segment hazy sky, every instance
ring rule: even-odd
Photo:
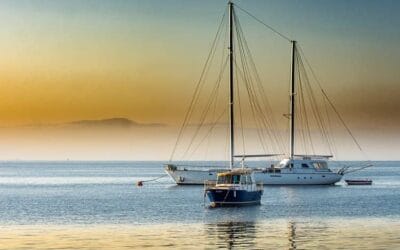
[[[167,159],[176,135],[176,129],[180,125],[210,47],[220,19],[226,7],[226,1],[186,1],[182,0],[158,1],[73,1],[22,1],[0,1],[0,121],[0,130],[1,148],[8,153],[0,154],[2,159]],[[400,147],[399,129],[400,125],[400,62],[400,14],[400,1],[350,0],[294,1],[290,0],[262,1],[242,1],[235,2],[265,22],[292,38],[298,40],[322,83],[372,159],[400,159],[395,154]],[[286,98],[290,58],[290,45],[238,11],[244,29],[248,30],[249,42],[255,57],[261,66],[260,74],[270,83],[269,91],[275,93],[272,102]],[[148,132],[148,136],[140,139],[134,136],[85,136],[74,134],[68,129],[58,128],[57,132],[42,127],[39,132],[34,127],[38,124],[63,123],[78,120],[104,119],[113,117],[123,117],[142,123],[164,123],[168,125],[163,135]],[[73,151],[74,141],[63,147],[65,138],[73,136],[80,145],[80,152]],[[110,152],[109,158],[97,153],[95,145],[102,145],[104,152]],[[22,150],[21,145],[35,145],[39,145],[36,149]],[[57,152],[47,141],[57,141]],[[153,154],[158,145],[162,145],[161,153]],[[20,126],[33,125],[29,130]],[[89,138],[97,138],[92,144]]]

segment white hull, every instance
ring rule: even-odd
[[[270,173],[259,171],[255,171],[255,178],[256,182],[261,182],[265,185],[331,185],[335,183],[340,181],[343,175],[333,172],[327,171],[319,172],[313,171],[300,173],[295,171],[291,171],[290,173]],[[227,169],[198,170],[182,170],[178,169],[173,171],[171,170],[166,170],[167,174],[174,180],[176,184],[183,185],[203,185],[205,181],[216,181],[217,173],[227,171]]]

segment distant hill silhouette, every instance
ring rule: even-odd
[[[141,123],[131,120],[127,118],[119,117],[115,117],[113,118],[100,119],[92,120],[79,120],[68,122],[63,123],[45,124],[38,123],[34,124],[30,124],[15,126],[0,126],[0,128],[10,128],[14,127],[14,128],[18,127],[22,128],[23,127],[27,128],[46,127],[58,127],[62,126],[85,127],[126,127],[124,128],[133,127],[164,127],[168,124],[160,123]]]
[[[63,124],[65,125],[69,125],[88,126],[109,126],[128,127],[140,127],[138,126],[145,127],[152,127],[165,126],[165,124],[159,123],[139,123],[130,119],[117,117],[118,118],[111,118],[95,120],[80,120],[67,123]]]

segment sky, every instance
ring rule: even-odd
[[[0,159],[101,160],[165,160],[169,158],[178,132],[219,23],[226,8],[226,1],[185,1],[181,0],[157,1],[67,1],[0,1],[0,52]],[[398,58],[400,58],[400,30],[399,1],[354,0],[320,1],[302,0],[241,1],[234,2],[263,21],[298,42],[336,106],[362,145],[370,160],[398,159],[400,116],[400,75]],[[261,75],[269,84],[270,100],[278,114],[286,109],[287,88],[290,59],[290,45],[241,12],[237,11],[251,47]],[[96,128],[71,125],[72,121],[105,119],[120,117],[140,123],[127,128],[115,126]],[[359,159],[351,154],[344,154],[344,159]],[[348,144],[335,146],[346,148]]]

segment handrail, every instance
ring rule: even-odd
[[[210,168],[227,169],[228,171],[228,167],[220,167],[213,165],[198,165],[182,164],[174,164],[166,163],[168,164],[164,164],[164,166],[168,166],[183,167],[200,168]]]

